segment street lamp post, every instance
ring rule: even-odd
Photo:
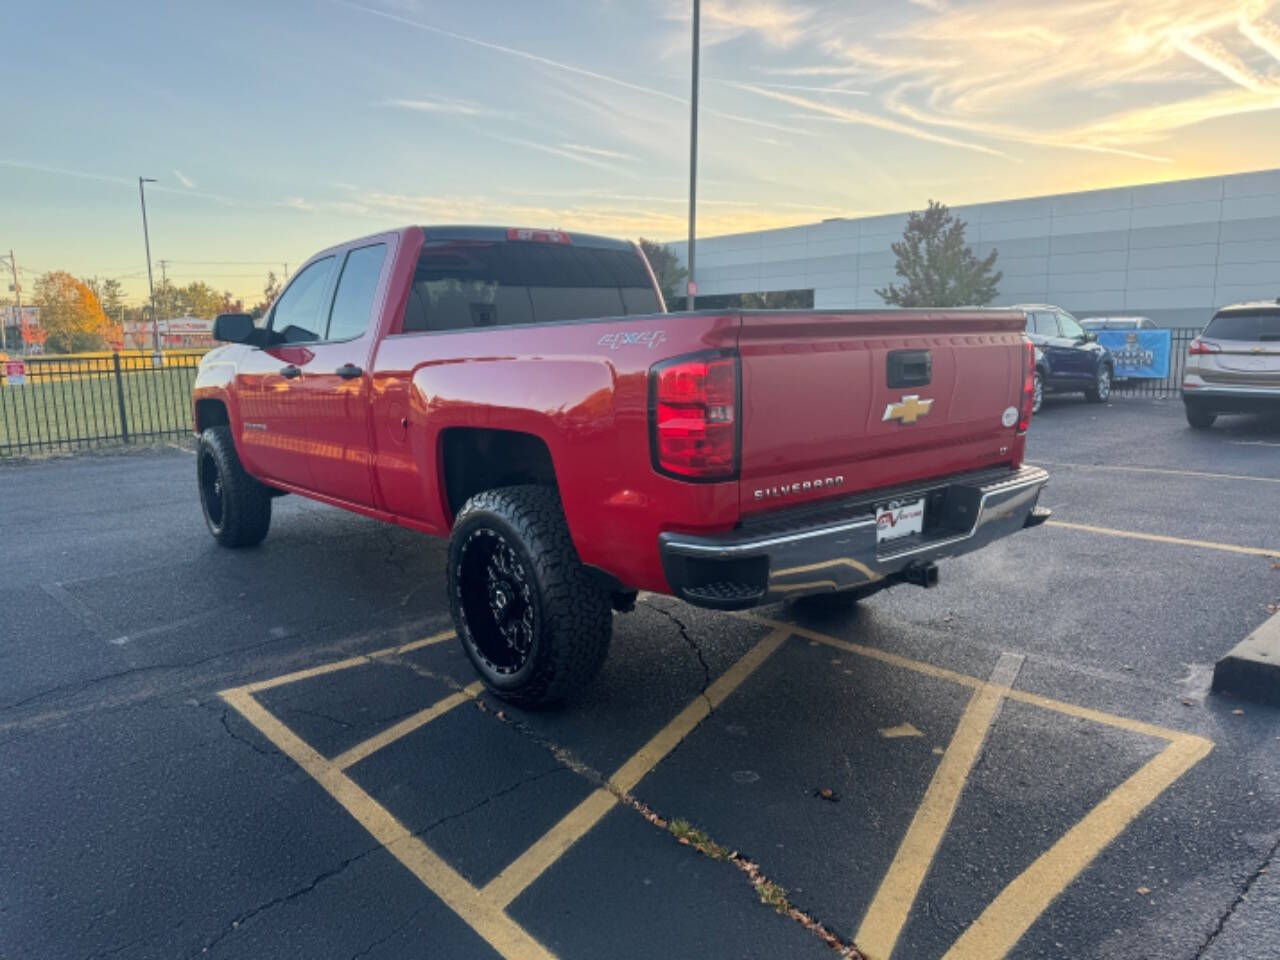
[[[144,183],[157,181],[153,178],[139,177],[139,188],[144,234],[144,240],[146,251],[153,332],[153,366],[158,367],[163,366],[163,361],[158,330],[158,319],[156,311],[152,265],[149,244],[149,236],[145,203]]]
[[[700,32],[700,0],[693,0],[692,23],[691,111],[690,116],[690,167],[687,268],[687,310],[694,310],[697,291],[695,275],[695,241],[698,113]]]

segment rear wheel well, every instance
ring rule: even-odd
[[[544,441],[535,435],[514,431],[480,428],[451,428],[444,431],[442,438],[443,475],[450,514],[455,516],[469,498],[482,491],[501,487],[528,484],[556,487],[556,479],[550,453]]]
[[[220,399],[201,399],[196,402],[195,417],[195,429],[198,434],[209,427],[220,426],[229,426],[230,422],[226,406]]]

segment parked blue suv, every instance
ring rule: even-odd
[[[1026,333],[1036,348],[1036,366],[1033,401],[1033,412],[1039,412],[1045,392],[1056,393],[1080,392],[1091,402],[1104,402],[1110,397],[1114,372],[1114,360],[1110,352],[1098,343],[1096,335],[1085,330],[1071,314],[1055,306],[1040,304],[1023,304],[1015,307],[1024,311],[1027,318]]]

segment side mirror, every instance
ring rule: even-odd
[[[235,343],[248,343],[252,340],[255,329],[252,316],[246,313],[221,314],[214,320],[213,338],[220,341]]]

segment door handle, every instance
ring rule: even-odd
[[[302,371],[297,365],[292,364],[288,364],[280,370],[280,375],[287,379],[292,379],[301,375]]]
[[[338,376],[344,379],[353,379],[362,376],[363,372],[361,368],[351,363],[348,363],[341,366],[335,371]]]

